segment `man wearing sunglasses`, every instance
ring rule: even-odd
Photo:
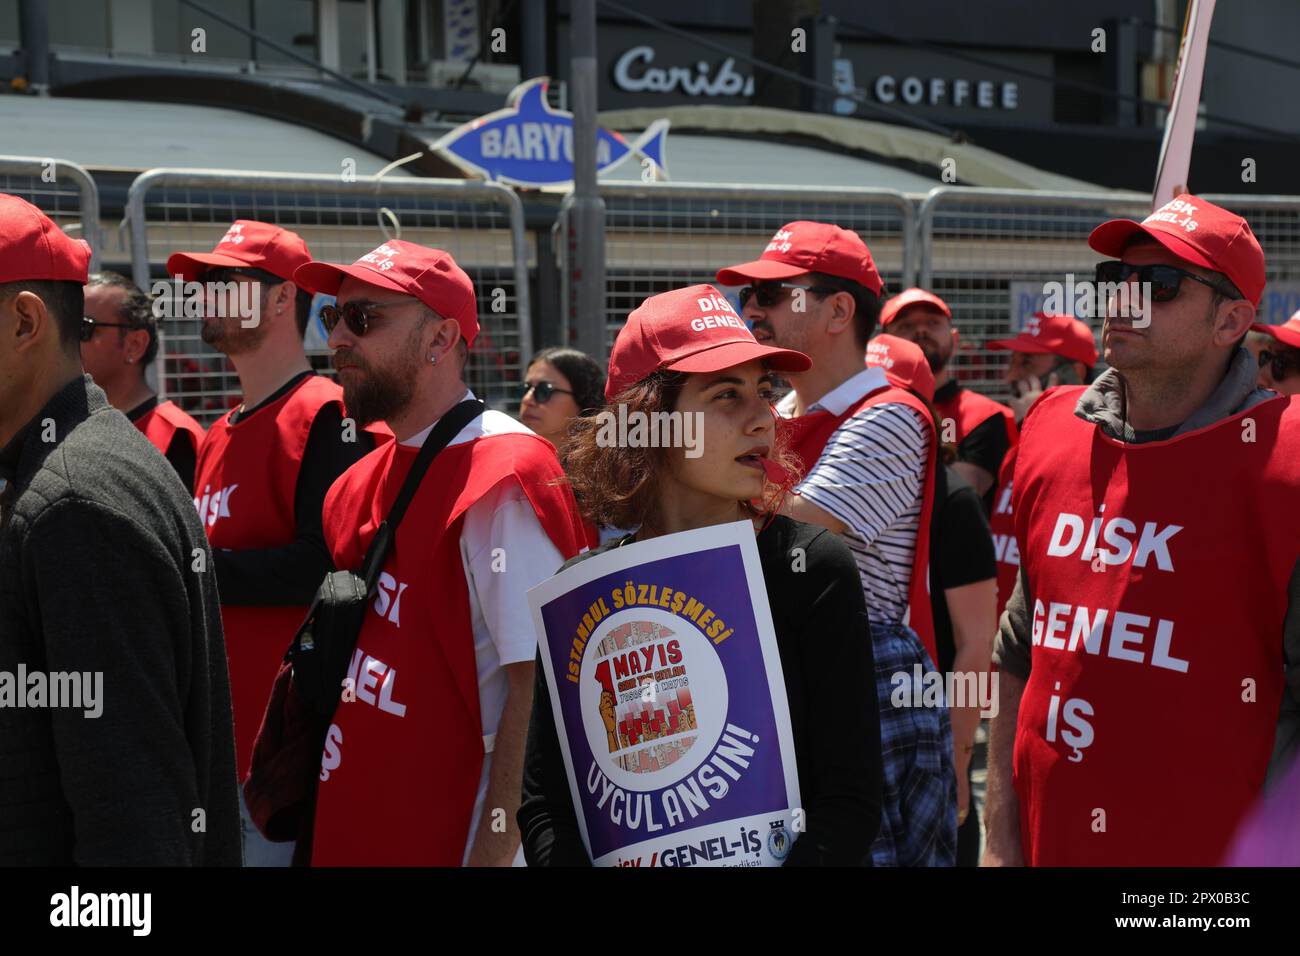
[[[890,703],[895,673],[934,669],[935,647],[928,590],[929,542],[937,448],[932,417],[920,399],[891,385],[881,367],[864,368],[867,343],[875,329],[884,285],[867,247],[857,234],[826,223],[795,221],[778,230],[758,260],[719,270],[717,281],[728,286],[747,284],[741,292],[742,313],[760,342],[803,352],[814,360],[809,371],[788,374],[794,390],[776,406],[806,473],[789,505],[790,516],[841,533],[856,558],[870,616],[885,767],[881,827],[870,852],[873,865],[953,865],[956,851],[957,788],[947,707],[895,708]]]
[[[92,273],[85,289],[85,315],[81,331],[81,357],[85,369],[105,392],[111,405],[121,410],[167,459],[192,494],[197,452],[205,434],[200,424],[171,401],[160,401],[147,382],[145,374],[158,352],[158,334],[151,298],[126,277],[112,272]]]
[[[322,528],[322,506],[327,489],[343,471],[373,448],[373,438],[346,417],[340,386],[312,371],[302,344],[312,297],[291,280],[296,268],[311,259],[306,243],[295,233],[268,223],[240,219],[232,225],[210,253],[177,252],[168,259],[168,274],[209,284],[201,331],[203,340],[228,357],[240,380],[242,403],[212,424],[198,453],[193,499],[212,545],[229,656],[239,780],[247,777],[254,742],[282,656],[331,563]],[[241,801],[246,866],[288,866],[294,846],[268,842],[259,834]],[[252,316],[224,307],[233,302],[253,304]]]
[[[1265,286],[1265,256],[1244,218],[1184,193],[1142,221],[1107,221],[1092,232],[1088,244],[1113,262],[1098,267],[1099,281],[1130,282],[1129,296],[1109,296],[1101,343],[1110,368],[1089,385],[1049,389],[1028,412],[1016,454],[1012,508],[1022,567],[1001,624],[996,656],[1000,669],[999,711],[991,726],[986,864],[1216,866],[1241,818],[1295,743],[1300,665],[1300,402],[1256,387],[1256,362],[1241,348]]]
[[[958,459],[953,466],[984,500],[987,509],[991,504],[990,493],[1008,450],[1014,445],[1017,436],[1013,412],[1007,407],[979,393],[963,388],[953,375],[949,364],[958,347],[959,335],[953,324],[951,309],[938,295],[919,288],[911,288],[886,301],[881,313],[881,328],[889,333],[913,342],[923,349],[935,377],[936,387],[933,403],[946,429],[951,422],[952,434],[943,438],[957,445]]]
[[[1285,395],[1300,394],[1300,312],[1296,312],[1286,323],[1279,325],[1256,324],[1251,327],[1253,331],[1267,336],[1270,340],[1260,350],[1258,356],[1260,386]]]
[[[323,754],[312,841],[312,865],[510,865],[521,849],[516,814],[520,801],[524,747],[531,710],[536,637],[525,594],[585,546],[582,522],[551,444],[505,414],[489,410],[470,420],[433,459],[398,529],[352,659],[357,697],[338,706]],[[464,381],[465,362],[480,325],[473,282],[447,252],[391,239],[349,266],[317,262],[299,267],[294,278],[305,289],[337,296],[337,306],[321,310],[348,408],[361,423],[385,421],[396,438],[349,469],[332,487],[325,504],[325,535],[337,567],[356,569],[425,441],[442,418],[473,395]]]
[[[162,456],[83,373],[79,350],[90,248],[67,235],[34,206],[14,196],[0,195],[0,483],[0,627],[0,866],[238,866],[240,847],[229,689],[216,586],[211,575],[193,572],[196,556],[209,560],[208,545],[184,487]]]

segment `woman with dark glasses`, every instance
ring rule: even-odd
[[[604,405],[605,372],[597,362],[579,350],[561,347],[550,347],[536,354],[529,363],[520,391],[520,419],[522,423],[555,446],[562,462],[570,424],[575,419],[592,413]],[[601,531],[594,523],[583,518],[588,547],[595,547],[601,542]]]
[[[569,348],[553,347],[538,352],[529,363],[521,390],[519,416],[524,424],[559,448],[563,445],[570,421],[576,417],[599,408],[603,405],[604,371],[597,362],[581,351]]]

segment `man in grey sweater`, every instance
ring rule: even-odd
[[[1095,251],[1120,258],[1098,264],[1097,279],[1131,292],[1141,285],[1146,310],[1141,322],[1112,295],[1102,338],[1109,369],[1090,387],[1048,389],[1026,417],[1012,482],[1021,572],[1002,618],[995,659],[1000,665],[999,710],[990,730],[986,865],[1217,865],[1241,817],[1296,744],[1300,701],[1300,438],[1300,403],[1256,388],[1256,364],[1241,347],[1265,286],[1264,253],[1244,219],[1185,193],[1140,223],[1118,219],[1097,227],[1088,240]]]
[[[0,481],[0,777],[0,865],[239,865],[241,859],[228,676],[211,555],[189,495],[166,461],[82,371],[78,347],[89,252],[31,204],[0,193]]]

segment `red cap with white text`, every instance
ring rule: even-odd
[[[904,291],[888,300],[882,308],[879,323],[880,328],[885,327],[897,318],[907,308],[918,305],[924,305],[932,307],[951,319],[951,310],[941,298],[933,293],[920,288],[912,288]]]
[[[298,268],[294,275],[295,282],[308,291],[336,295],[345,277],[417,298],[441,317],[455,319],[467,344],[471,346],[479,331],[478,310],[473,282],[448,252],[392,238],[348,266],[314,261]]]
[[[831,224],[807,221],[796,221],[787,224],[776,232],[759,259],[718,270],[716,277],[718,282],[729,287],[759,281],[777,281],[812,272],[820,273],[854,281],[876,294],[880,293],[883,283],[866,244],[856,233]]]
[[[1125,219],[1110,220],[1096,227],[1089,236],[1089,245],[1097,252],[1117,259],[1121,257],[1127,244],[1135,235],[1145,234],[1183,261],[1224,274],[1249,301],[1258,305],[1265,285],[1265,257],[1261,247],[1245,218],[1185,192],[1152,213],[1141,222]]]
[[[718,372],[756,359],[764,360],[774,370],[803,372],[811,367],[811,360],[801,352],[761,345],[724,295],[711,285],[701,284],[649,297],[629,315],[627,322],[619,332],[611,352],[605,394],[609,400],[661,369],[686,372]]]
[[[882,368],[891,385],[911,390],[928,401],[933,401],[935,389],[934,375],[922,349],[910,341],[886,333],[878,335],[869,341],[866,352],[866,366]]]
[[[245,268],[262,270],[285,280],[291,280],[297,267],[310,261],[311,254],[304,240],[296,233],[273,224],[250,220],[237,220],[229,228],[210,253],[176,252],[167,259],[168,276],[180,275],[187,281],[197,281],[209,268]]]
[[[1087,324],[1072,316],[1039,312],[1034,314],[1026,323],[1019,335],[1014,338],[990,341],[986,346],[992,350],[1004,350],[1034,354],[1051,354],[1092,367],[1096,365],[1098,353],[1093,333]]]

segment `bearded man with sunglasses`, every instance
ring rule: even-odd
[[[212,424],[198,453],[193,500],[211,543],[229,657],[239,781],[247,777],[254,742],[281,659],[326,573],[333,569],[321,522],[325,494],[335,479],[374,447],[373,437],[346,418],[341,387],[313,371],[302,346],[312,296],[292,282],[294,270],[312,259],[305,243],[296,233],[268,223],[236,220],[210,253],[175,252],[168,260],[168,274],[208,284],[201,330],[203,341],[228,356],[240,380],[242,403]],[[294,844],[266,842],[253,824],[241,799],[246,866],[289,866]],[[251,303],[252,315],[242,315],[231,303]]]
[[[881,367],[864,367],[866,348],[879,316],[883,284],[867,246],[857,234],[828,223],[795,221],[778,230],[758,260],[719,270],[716,280],[729,287],[749,282],[741,291],[742,314],[759,342],[802,352],[813,360],[810,370],[788,374],[794,389],[775,408],[806,471],[787,509],[792,518],[826,527],[844,537],[857,563],[869,613],[878,699],[862,703],[878,707],[884,758],[884,787],[880,826],[869,859],[874,866],[953,865],[956,855],[957,791],[947,707],[894,707],[891,702],[895,674],[934,670],[936,654],[928,587],[929,540],[938,447],[932,416],[921,400],[890,383]]]
[[[1300,672],[1300,402],[1256,388],[1256,364],[1242,347],[1266,283],[1263,252],[1245,219],[1184,193],[1142,221],[1114,220],[1096,227],[1088,241],[1095,251],[1118,259],[1098,265],[1098,282],[1129,282],[1129,296],[1110,295],[1102,336],[1108,368],[1092,385],[1050,389],[1029,409],[1016,453],[1013,507],[1022,568],[1001,623],[995,658],[1000,665],[999,710],[991,726],[986,865],[1216,866],[1241,818],[1295,745]]]
[[[952,466],[979,493],[988,511],[992,504],[992,490],[1007,453],[1015,444],[1017,433],[1013,412],[1010,408],[970,389],[963,388],[949,366],[958,346],[960,335],[954,325],[950,308],[938,295],[920,288],[911,288],[890,299],[881,309],[880,326],[882,330],[917,344],[924,352],[935,378],[934,406],[945,428],[952,427],[952,435],[943,437],[957,446],[958,459]]]
[[[531,707],[537,642],[525,594],[585,547],[582,522],[551,443],[503,413],[489,409],[473,416],[433,458],[396,533],[358,639],[352,666],[356,694],[338,705],[322,757],[312,841],[312,865],[508,865],[522,857],[516,813],[521,799],[523,756]],[[299,267],[294,277],[303,288],[337,296],[338,306],[321,310],[348,407],[361,423],[385,421],[396,438],[351,467],[332,487],[325,503],[327,541],[338,568],[357,568],[424,444],[444,417],[474,397],[464,381],[464,366],[480,325],[473,282],[447,252],[391,239],[349,266],[318,262]]]

